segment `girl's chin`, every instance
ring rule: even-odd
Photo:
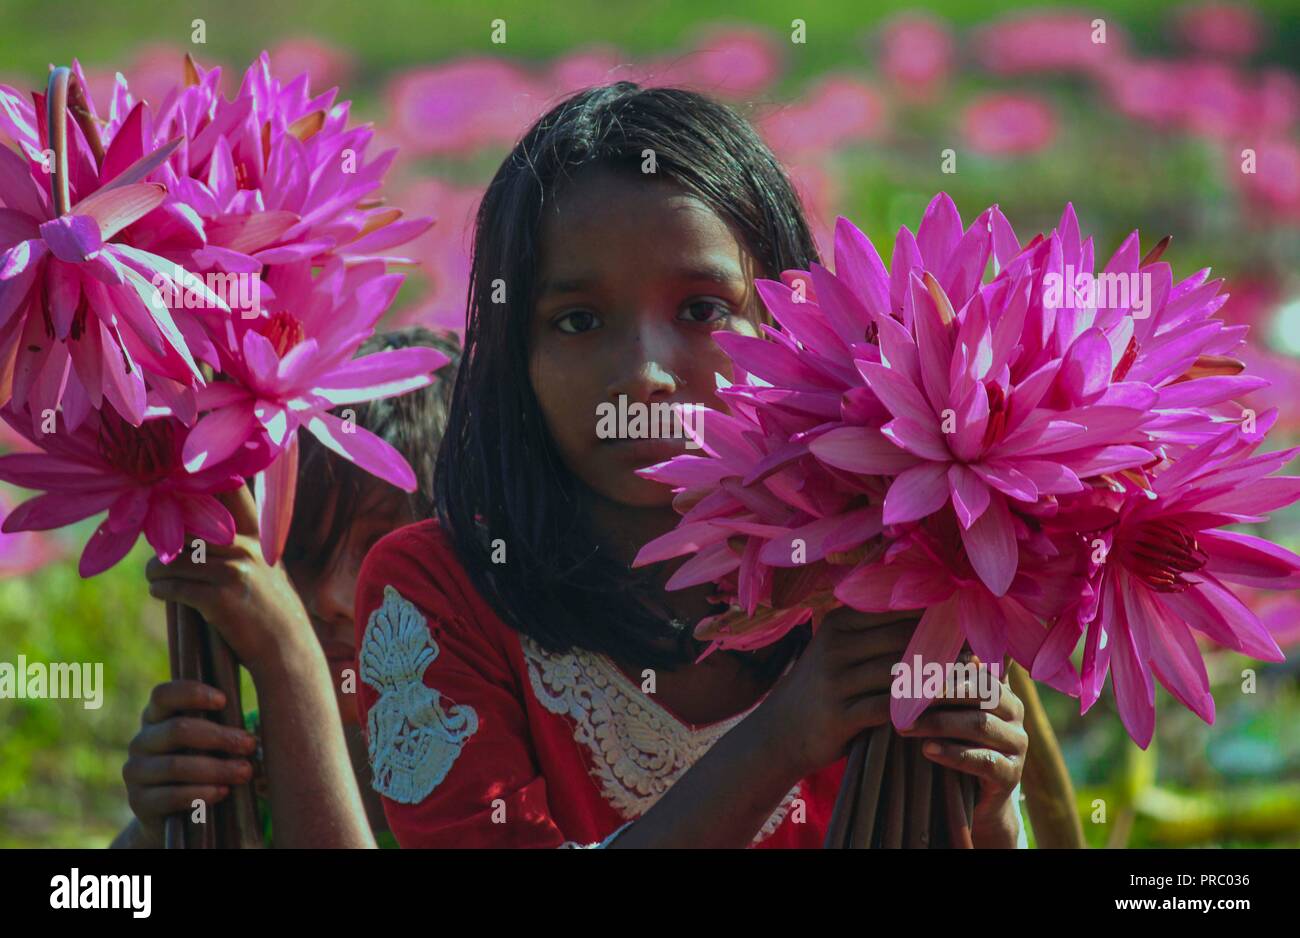
[[[620,484],[611,487],[606,496],[609,500],[626,507],[647,509],[656,508],[671,509],[674,495],[671,488],[663,484],[635,476],[620,480]]]

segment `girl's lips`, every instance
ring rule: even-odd
[[[619,452],[639,463],[646,466],[665,461],[686,451],[684,439],[661,439],[628,439],[607,441]]]

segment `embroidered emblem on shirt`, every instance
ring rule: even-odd
[[[398,803],[413,804],[423,800],[444,779],[467,741],[478,729],[478,715],[471,706],[443,707],[440,692],[423,684],[423,676],[440,652],[428,629],[425,617],[390,585],[385,587],[383,604],[370,615],[358,657],[362,680],[380,693],[368,716],[369,753],[375,790]]]
[[[591,752],[592,772],[605,799],[628,821],[640,817],[714,744],[751,711],[696,729],[686,726],[638,688],[608,658],[581,650],[560,654],[550,653],[526,636],[520,637],[532,689],[544,709],[568,717],[574,722],[574,739]],[[785,797],[753,840],[756,844],[771,835],[784,820],[801,788],[797,784]]]

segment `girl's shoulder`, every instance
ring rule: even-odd
[[[481,596],[456,553],[452,540],[434,518],[402,527],[380,539],[368,553],[362,565],[357,585],[355,619],[359,633],[364,633],[374,617],[386,610],[411,608],[436,633],[453,632],[457,640],[489,644],[504,653],[509,648],[513,634]]]

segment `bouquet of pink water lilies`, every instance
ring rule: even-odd
[[[330,93],[311,94],[306,74],[284,84],[273,76],[265,53],[247,71],[234,98],[222,94],[220,69],[203,70],[187,57],[177,68],[178,83],[158,102],[135,101],[120,74],[105,112],[95,106],[79,66],[52,69],[46,94],[0,90],[0,416],[37,450],[0,457],[0,480],[43,491],[8,514],[3,532],[52,529],[107,512],[81,554],[79,573],[90,577],[118,563],[142,535],[165,563],[178,557],[190,537],[228,545],[236,534],[235,520],[220,496],[253,480],[262,554],[273,564],[283,550],[292,516],[300,429],[378,477],[411,492],[417,486],[413,470],[390,444],[331,410],[424,387],[448,358],[432,348],[408,348],[355,357],[401,286],[383,252],[421,234],[432,219],[405,219],[376,196],[394,152],[367,158],[372,129],[349,126],[349,106]],[[167,603],[173,677],[203,680],[226,691],[225,724],[242,725],[237,664],[222,640],[193,610]],[[253,846],[261,843],[249,785],[215,808],[215,825],[168,821],[168,846]]]
[[[1168,238],[1143,258],[1135,231],[1099,272],[1070,206],[1055,231],[1022,245],[997,206],[984,211],[967,229],[946,194],[931,201],[916,233],[900,230],[888,270],[870,240],[844,218],[836,225],[834,273],[819,265],[756,284],[776,323],[761,339],[722,331],[716,337],[735,365],[734,381],[718,389],[728,413],[705,409],[682,422],[704,453],[682,455],[642,472],[675,488],[679,527],[643,546],[637,564],[688,556],[669,581],[669,589],[712,583],[731,611],[701,621],[696,633],[714,648],[758,648],[841,605],[872,613],[923,609],[903,659],[911,671],[944,673],[968,648],[980,661],[1000,668],[1007,657],[1035,678],[1093,706],[1110,672],[1122,724],[1143,749],[1154,735],[1156,679],[1206,723],[1214,720],[1214,702],[1196,635],[1260,660],[1284,657],[1266,627],[1234,593],[1231,584],[1280,589],[1300,587],[1300,557],[1274,543],[1224,527],[1265,521],[1265,513],[1300,500],[1300,478],[1274,475],[1298,450],[1256,454],[1277,412],[1254,414],[1232,399],[1266,385],[1231,357],[1246,332],[1212,317],[1226,298],[1205,269],[1177,283],[1162,257]],[[969,776],[925,764],[914,745],[883,726],[853,745],[826,846],[969,846],[974,800]],[[892,723],[905,730],[952,684],[911,676],[891,698]],[[1048,758],[1033,770],[1061,801],[1073,801],[1046,719],[1036,720]],[[1027,724],[1037,704],[1032,682],[1022,679]],[[1065,840],[1081,846],[1081,832],[1062,829]]]
[[[1300,556],[1262,538],[1223,528],[1266,520],[1265,513],[1300,500],[1300,478],[1274,475],[1298,450],[1256,454],[1277,411],[1254,414],[1232,400],[1267,384],[1230,357],[1246,332],[1212,317],[1227,298],[1205,269],[1177,283],[1162,256],[1168,238],[1143,258],[1135,231],[1097,272],[1092,241],[1083,239],[1072,207],[1067,207],[1056,230],[1023,245],[995,206],[964,228],[954,203],[941,193],[930,204],[916,233],[900,230],[888,270],[870,241],[846,219],[836,225],[834,273],[817,265],[756,286],[780,328],[764,326],[765,338],[717,334],[737,370],[736,382],[718,390],[730,412],[707,411],[688,421],[704,454],[679,456],[642,473],[676,488],[681,524],[641,549],[638,564],[692,554],[670,581],[670,588],[713,582],[737,611],[702,621],[697,633],[719,648],[759,648],[839,604],[870,612],[924,609],[904,660],[949,665],[966,645],[983,662],[1013,661],[1090,709],[1110,672],[1123,725],[1143,749],[1153,735],[1155,679],[1207,723],[1215,718],[1207,674],[1194,634],[1263,661],[1283,660],[1278,644],[1230,585],[1285,589],[1300,587]],[[932,701],[920,693],[891,699],[892,718],[898,728],[909,727]],[[1082,639],[1081,668],[1071,657]]]
[[[312,95],[306,74],[282,85],[264,53],[248,70],[235,97],[222,96],[220,68],[205,71],[186,58],[176,86],[157,107],[134,99],[121,75],[103,114],[88,94],[79,66],[53,70],[46,94],[24,95],[0,85],[0,128],[22,151],[0,145],[0,414],[42,451],[0,457],[0,479],[47,493],[17,507],[4,522],[5,532],[60,527],[108,510],[81,557],[81,575],[92,576],[120,561],[142,533],[164,562],[180,553],[188,533],[218,544],[232,541],[234,520],[216,496],[254,478],[263,553],[273,563],[282,550],[292,512],[299,428],[375,475],[410,491],[417,484],[409,466],[386,442],[328,411],[424,386],[447,358],[431,348],[409,348],[353,358],[395,296],[402,276],[388,273],[381,252],[418,236],[432,220],[406,220],[374,196],[394,153],[366,159],[369,127],[348,127],[349,107],[331,92]]]

